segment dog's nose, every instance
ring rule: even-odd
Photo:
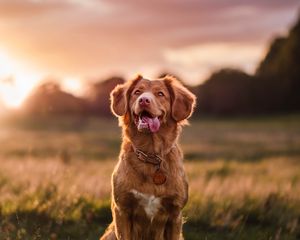
[[[144,96],[145,97],[140,97],[139,101],[139,105],[143,107],[148,106],[150,103],[150,99],[148,97]]]

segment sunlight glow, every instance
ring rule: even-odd
[[[62,87],[65,91],[70,92],[76,95],[80,95],[83,94],[83,88],[84,88],[81,81],[79,79],[71,77],[65,77],[62,83]]]
[[[0,49],[0,101],[6,106],[10,108],[17,108],[21,105],[24,100],[28,95],[40,78],[36,73],[32,73],[25,69],[27,67],[13,60],[4,51]]]

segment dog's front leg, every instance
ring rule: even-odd
[[[180,213],[176,218],[172,218],[167,221],[165,231],[165,239],[168,240],[182,240],[184,239],[182,235],[182,217]]]
[[[130,240],[131,238],[131,229],[132,225],[129,217],[128,214],[117,207],[115,207],[113,211],[113,216],[115,224],[115,233],[118,240]]]

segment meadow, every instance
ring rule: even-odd
[[[266,117],[225,119],[198,118],[191,121],[191,125],[185,127],[180,142],[185,154],[185,165],[190,185],[190,199],[184,210],[185,221],[184,234],[186,240],[224,240],[228,239],[247,240],[293,240],[300,239],[300,115]],[[16,117],[0,119],[0,240],[30,240],[34,239],[69,240],[97,240],[111,220],[110,205],[110,176],[117,159],[120,143],[120,129],[116,119],[83,118],[69,117],[28,119]]]

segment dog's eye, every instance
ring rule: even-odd
[[[164,93],[160,91],[159,93],[158,91],[158,96],[164,96]]]
[[[134,95],[138,95],[142,92],[140,90],[136,90],[134,93]]]

